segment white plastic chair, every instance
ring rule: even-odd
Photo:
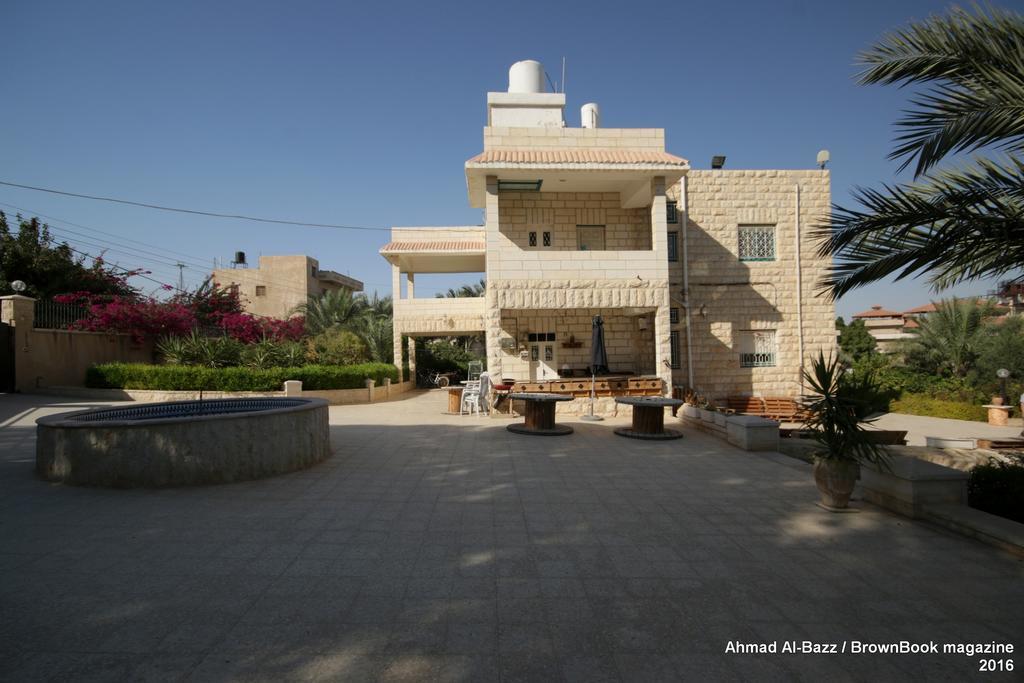
[[[479,379],[483,368],[483,363],[480,361],[472,361],[468,363],[467,370],[467,380],[474,381]]]
[[[481,380],[469,380],[466,384],[463,390],[460,405],[460,416],[466,412],[479,414],[480,410],[480,398]]]

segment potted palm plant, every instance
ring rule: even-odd
[[[810,371],[804,370],[805,380],[814,396],[806,408],[808,416],[805,422],[813,440],[821,447],[814,455],[814,478],[821,496],[821,506],[831,510],[846,510],[859,474],[862,463],[888,470],[888,455],[884,448],[871,440],[864,426],[872,421],[869,416],[874,409],[869,397],[880,390],[873,375],[846,373],[838,358],[826,358],[820,351],[818,357],[812,361]]]

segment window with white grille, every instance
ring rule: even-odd
[[[680,364],[679,331],[670,331],[670,364],[672,369],[680,369]]]
[[[758,367],[775,367],[777,351],[776,344],[776,335],[774,330],[758,330],[756,331],[740,331],[739,336],[740,366],[745,368]]]
[[[744,261],[776,261],[776,230],[774,225],[739,225],[739,260]]]

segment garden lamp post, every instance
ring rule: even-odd
[[[25,282],[20,280],[16,280],[11,283],[11,288],[18,294],[20,294],[26,290],[27,286]]]
[[[1007,400],[1006,385],[1006,381],[1010,374],[1009,369],[1001,368],[996,371],[997,377],[1001,380],[1001,386],[1000,393],[1003,400],[1003,404],[1005,405]]]

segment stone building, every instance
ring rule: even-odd
[[[401,363],[403,337],[485,333],[489,371],[497,377],[534,381],[587,373],[593,315],[604,319],[611,372],[660,377],[666,386],[691,386],[711,398],[736,394],[795,395],[802,392],[801,367],[820,351],[834,348],[834,306],[815,291],[830,262],[818,256],[809,230],[827,214],[830,201],[829,172],[824,170],[694,170],[685,159],[666,152],[664,129],[615,129],[599,127],[596,104],[583,106],[583,128],[566,127],[564,118],[565,94],[544,92],[542,67],[534,61],[512,66],[508,93],[488,93],[482,152],[464,163],[470,205],[484,209],[483,227],[393,228],[391,241],[379,251],[392,264],[396,363]],[[473,299],[415,298],[415,273],[486,273],[486,296]]]
[[[362,292],[363,282],[333,271],[320,269],[318,260],[304,255],[284,255],[280,256],[260,256],[258,268],[240,267],[214,270],[213,280],[221,286],[237,288],[244,310],[252,314],[283,319],[292,315],[295,307],[329,292],[345,289],[355,292]]]

